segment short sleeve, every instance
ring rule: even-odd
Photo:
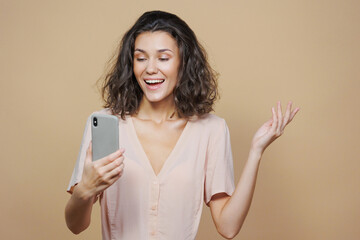
[[[233,161],[231,147],[230,136],[228,127],[224,119],[220,119],[219,123],[216,124],[211,131],[207,152],[206,162],[205,189],[204,198],[206,204],[208,205],[213,195],[220,193],[225,193],[230,196],[233,194],[235,188],[234,184]]]
[[[91,127],[90,129],[91,116],[89,116],[87,120],[81,144],[80,149],[78,156],[72,175],[70,182],[68,186],[67,191],[72,194],[74,186],[81,180],[86,154],[86,152],[91,140]]]

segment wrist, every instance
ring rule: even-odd
[[[96,194],[95,193],[95,192],[86,187],[86,186],[81,180],[76,186],[74,190],[73,195],[79,199],[81,199],[83,201],[87,201],[94,198]]]
[[[260,149],[252,146],[250,149],[249,156],[249,158],[254,159],[256,159],[260,161],[261,158],[264,151],[263,149]]]

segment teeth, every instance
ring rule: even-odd
[[[153,84],[160,83],[164,82],[164,80],[146,80],[144,81],[148,84]]]

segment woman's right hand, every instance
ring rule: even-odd
[[[124,158],[123,154],[125,149],[120,149],[113,153],[105,157],[100,159],[93,162],[92,159],[92,146],[91,141],[87,150],[85,159],[84,168],[81,181],[79,183],[76,187],[79,192],[80,190],[82,198],[86,199],[97,196],[114,183],[120,178],[123,172],[124,166]]]

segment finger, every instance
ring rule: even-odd
[[[119,176],[121,176],[123,173],[125,166],[125,165],[123,162],[118,168],[117,174],[115,171],[113,178]]]
[[[97,167],[101,167],[106,165],[112,162],[116,159],[120,157],[124,152],[126,150],[122,149],[120,149],[118,150],[113,153],[109,154],[109,155],[94,162],[94,163]]]
[[[269,120],[264,123],[264,126],[272,126],[273,118],[270,118]]]
[[[122,172],[124,168],[124,164],[122,163],[121,165],[116,167],[106,174],[99,178],[98,179],[98,186],[102,185],[106,187],[108,187],[114,183],[122,174]]]
[[[109,173],[108,177],[108,181],[111,185],[112,184],[120,177],[121,177],[124,169],[124,164],[121,164],[120,166],[114,169]]]
[[[286,125],[288,124],[291,112],[291,110],[292,102],[290,101],[287,106],[283,122],[281,129],[283,131]]]
[[[298,108],[294,109],[294,110],[290,115],[289,123],[290,122],[291,122],[297,113],[298,111],[299,113],[300,108]]]
[[[278,122],[277,129],[276,129],[279,134],[281,132],[281,128],[283,121],[282,111],[281,107],[281,103],[282,102],[278,101],[277,106],[277,112]]]
[[[274,106],[273,108],[272,106],[272,125],[271,129],[274,133],[277,127],[278,122],[277,121],[277,116],[275,110]]]
[[[101,175],[104,175],[110,172],[114,169],[118,167],[122,164],[123,164],[124,158],[124,156],[120,156],[120,157],[111,162],[106,165],[102,167],[101,167],[99,171]]]

